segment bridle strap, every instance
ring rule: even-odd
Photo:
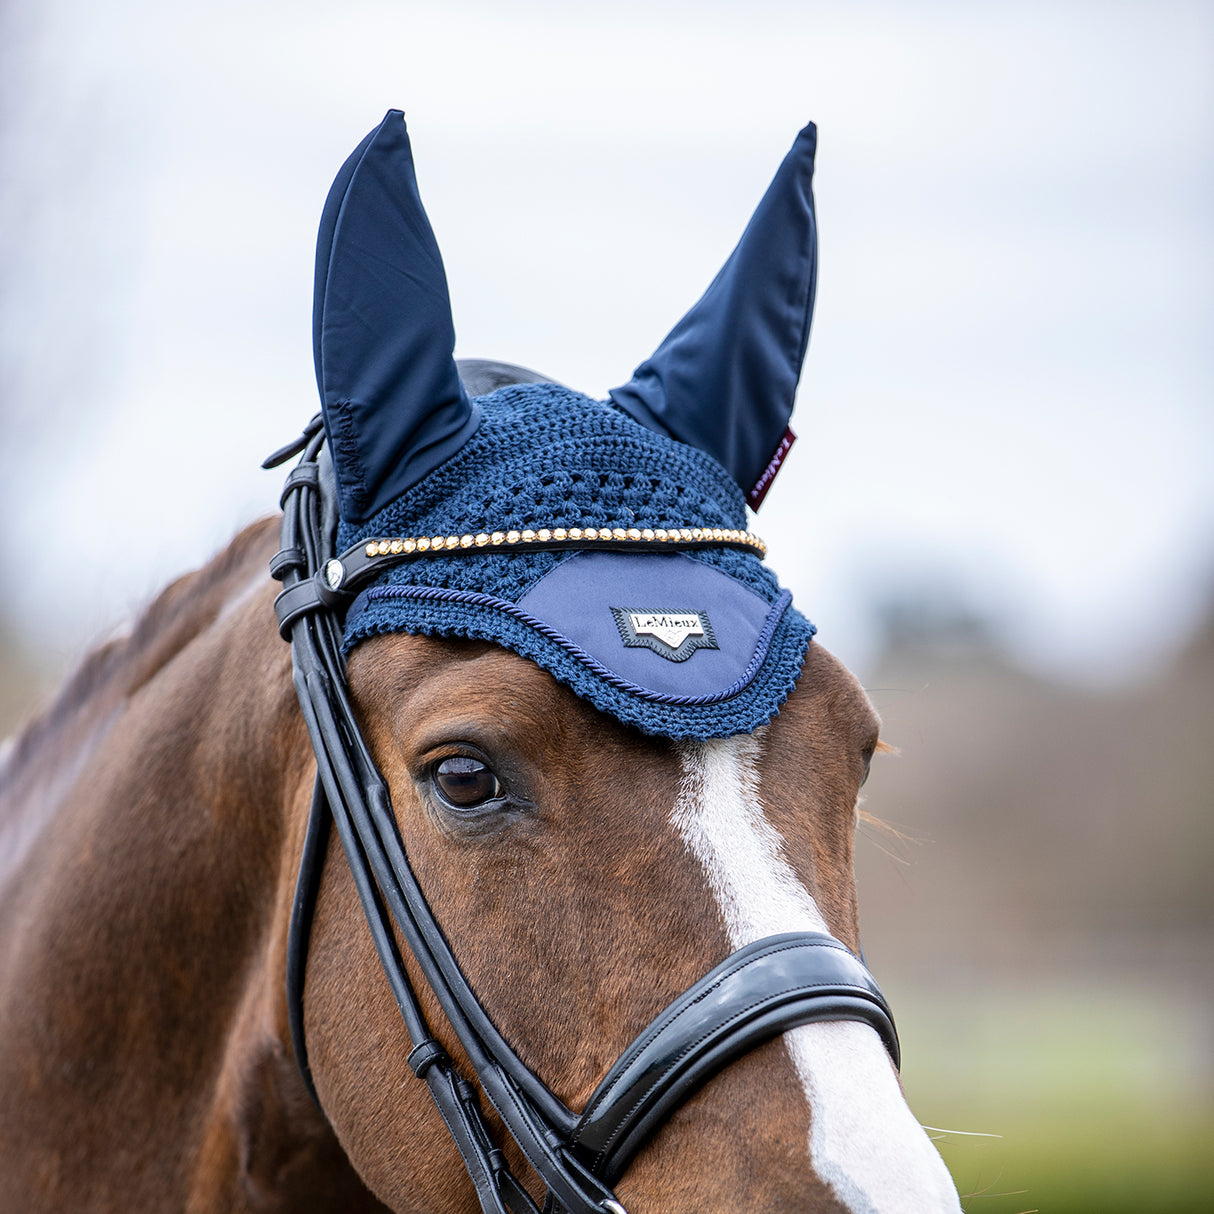
[[[712,1076],[736,1058],[788,1029],[816,1021],[850,1019],[869,1024],[880,1036],[896,1067],[899,1061],[898,1039],[889,1009],[877,985],[861,962],[835,938],[821,933],[793,933],[764,938],[737,951],[677,999],[639,1035],[610,1070],[588,1102],[574,1134],[575,1144],[594,1154],[593,1170],[610,1184],[619,1177],[638,1148],[664,1119]]]
[[[484,1214],[540,1214],[492,1141],[474,1086],[460,1076],[446,1052],[430,1033],[397,947],[394,925],[416,960],[466,1053],[484,1094],[547,1189],[546,1214],[626,1214],[609,1187],[659,1122],[729,1060],[792,1027],[815,1020],[855,1019],[876,1027],[897,1065],[897,1041],[888,1007],[864,966],[834,938],[809,934],[770,938],[738,951],[670,1005],[627,1050],[608,1074],[579,1119],[529,1070],[497,1030],[467,982],[409,864],[387,789],[356,723],[341,654],[341,613],[349,597],[335,593],[324,573],[333,558],[336,530],[319,414],[297,442],[266,461],[303,451],[300,464],[288,477],[283,496],[282,548],[270,565],[284,587],[275,604],[281,630],[292,646],[294,683],[317,762],[317,780],[291,916],[287,971],[288,1018],[295,1055],[306,1087],[316,1097],[304,1039],[303,1004],[307,947],[331,823],[336,827],[380,962],[411,1042],[407,1063],[425,1081],[464,1161]]]
[[[331,554],[332,538],[322,524],[324,505],[317,462],[323,438],[318,422],[306,432],[301,469],[292,473],[284,490],[282,548],[272,567],[285,586],[279,598],[280,626],[291,638],[294,683],[316,758],[320,795],[313,810],[332,814],[385,976],[410,1036],[410,1065],[424,1078],[462,1156],[485,1214],[538,1214],[537,1207],[507,1168],[505,1158],[492,1144],[474,1088],[459,1077],[450,1058],[430,1034],[391,931],[393,920],[416,958],[472,1064],[484,1092],[549,1191],[569,1214],[598,1214],[621,1209],[609,1190],[569,1152],[568,1139],[576,1118],[521,1062],[496,1030],[469,987],[412,873],[394,818],[387,789],[357,727],[345,680],[338,617],[327,597],[310,594]],[[288,954],[296,959],[289,977],[288,999],[299,1006],[288,1013],[302,1076],[314,1093],[303,1037],[302,1004],[306,934],[326,850],[318,844],[324,828],[314,821],[309,827],[304,860],[317,867],[298,879]]]
[[[314,785],[299,872],[297,877],[289,928],[286,967],[287,1007],[290,1036],[297,1063],[307,1090],[319,1106],[319,1102],[308,1062],[303,1025],[303,999],[307,951],[311,933],[311,925],[332,822],[319,776]]]

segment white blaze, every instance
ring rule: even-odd
[[[810,1156],[816,1173],[854,1214],[923,1214],[960,1209],[956,1191],[943,1162],[905,1103],[890,1060],[875,1030],[857,1022],[839,1021],[807,1025],[788,1031],[783,1038],[811,1109]],[[683,777],[672,820],[677,832],[702,865],[735,950],[764,937],[789,931],[831,932],[817,906],[782,854],[782,839],[765,817],[759,794],[758,768],[759,742],[751,735],[681,745]]]

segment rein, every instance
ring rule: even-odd
[[[337,829],[379,958],[411,1043],[407,1064],[425,1082],[462,1157],[484,1214],[539,1214],[539,1209],[492,1141],[476,1087],[462,1076],[427,1026],[392,933],[395,923],[466,1052],[481,1090],[547,1189],[544,1214],[627,1214],[611,1190],[636,1152],[667,1116],[732,1059],[793,1027],[816,1021],[847,1019],[868,1024],[878,1032],[897,1067],[898,1041],[889,1007],[864,964],[836,939],[820,933],[794,933],[766,938],[735,952],[661,1012],[615,1062],[580,1115],[569,1109],[526,1067],[496,1028],[472,991],[413,874],[392,810],[389,791],[356,724],[341,656],[342,619],[354,596],[392,561],[413,555],[402,547],[371,554],[367,544],[336,555],[336,490],[319,414],[300,438],[269,457],[263,466],[271,468],[302,452],[283,489],[282,547],[269,566],[284,587],[275,604],[281,634],[291,643],[294,683],[317,761],[317,778],[291,916],[287,968],[288,1012],[293,1049],[304,1083],[319,1105],[307,1058],[303,1019],[304,982],[311,921],[331,827]],[[722,538],[678,533],[678,539],[637,538],[640,545],[690,548],[722,543],[753,544],[748,532]],[[620,547],[613,536],[555,540],[563,547]]]

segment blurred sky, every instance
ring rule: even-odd
[[[756,523],[782,576],[829,646],[862,672],[874,655],[879,601],[907,593],[990,615],[997,633],[1028,662],[1088,679],[1127,678],[1170,649],[1214,589],[1214,5],[1194,2],[851,3],[402,3],[0,0],[0,556],[7,571],[5,603],[36,642],[67,655],[127,617],[168,577],[206,558],[242,523],[274,508],[282,476],[257,465],[316,411],[309,318],[316,222],[331,179],[349,151],[392,105],[407,110],[422,191],[452,282],[459,355],[519,361],[596,395],[628,377],[716,273],[800,125],[817,120],[821,265],[816,318],[794,423],[801,438]]]

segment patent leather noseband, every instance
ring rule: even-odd
[[[305,1084],[315,1098],[303,1031],[303,993],[310,924],[331,823],[336,826],[376,948],[412,1045],[406,1061],[426,1083],[464,1161],[484,1214],[540,1214],[490,1135],[476,1087],[461,1075],[427,1026],[395,942],[394,923],[415,958],[466,1052],[482,1092],[547,1189],[545,1214],[625,1214],[611,1189],[637,1151],[668,1115],[731,1060],[793,1027],[822,1020],[855,1020],[875,1028],[897,1067],[900,1057],[894,1021],[880,990],[862,962],[833,937],[811,932],[768,937],[734,953],[661,1012],[611,1067],[580,1116],[566,1107],[522,1062],[494,1025],[471,989],[413,874],[393,815],[389,793],[354,719],[340,651],[342,616],[352,594],[336,594],[323,577],[326,564],[334,558],[335,498],[318,416],[298,440],[265,461],[269,467],[303,452],[283,491],[282,547],[270,569],[285,586],[276,603],[281,631],[292,647],[294,682],[315,753],[318,773],[290,925],[287,974],[288,1009],[293,1047]]]
[[[594,1153],[592,1170],[610,1182],[617,1179],[642,1143],[680,1103],[732,1060],[788,1029],[816,1021],[850,1019],[869,1024],[879,1033],[896,1066],[900,1063],[898,1039],[883,995],[863,964],[834,937],[818,933],[789,933],[766,938],[738,950],[667,1007],[627,1048],[590,1098],[574,1132],[578,1146]]]

